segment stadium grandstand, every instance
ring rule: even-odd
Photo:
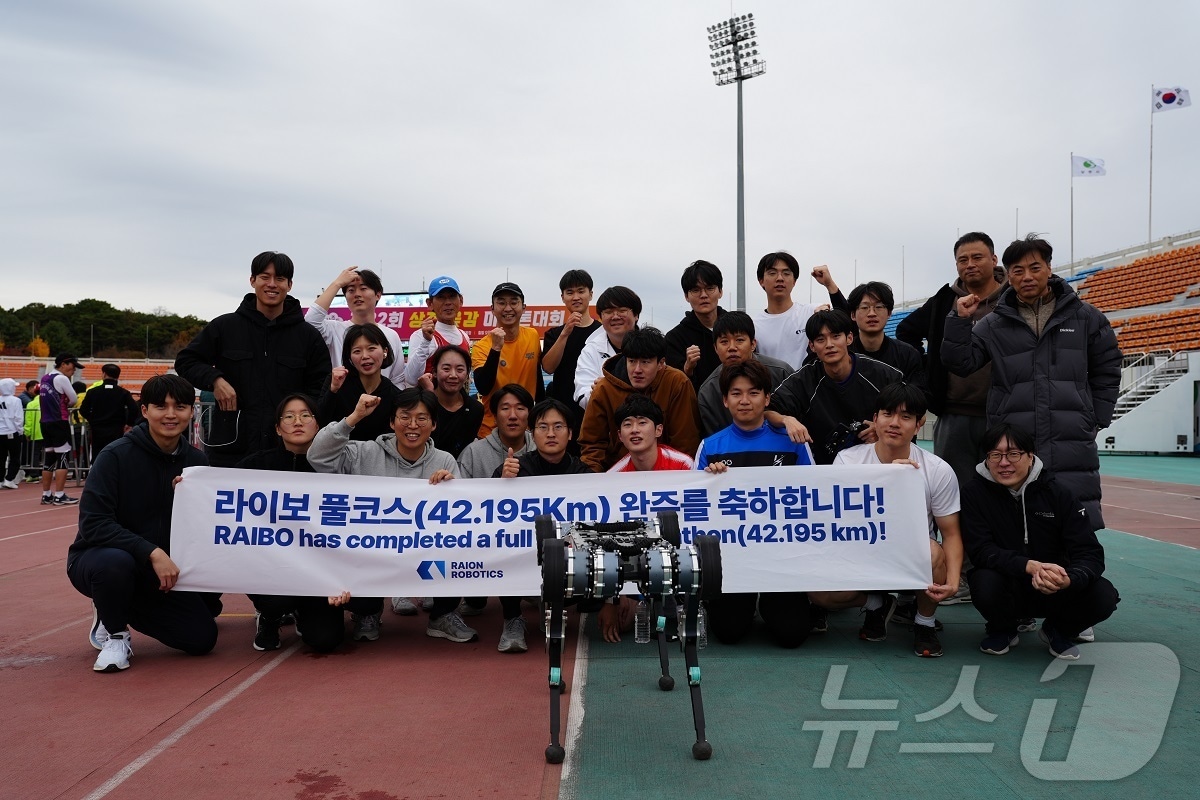
[[[1074,286],[1080,297],[1105,312],[1115,331],[1124,356],[1121,390],[1112,425],[1098,434],[1100,452],[1145,453],[1200,453],[1200,230],[1193,231],[1054,268],[1056,273]],[[905,303],[890,317],[885,333],[893,336],[900,321],[925,302],[925,297]]]
[[[83,382],[89,386],[102,379],[101,368],[104,363],[115,363],[121,367],[120,385],[129,390],[135,397],[139,396],[142,385],[152,376],[173,371],[173,360],[154,360],[90,359],[85,356],[79,356],[83,366],[77,373],[74,379]],[[29,380],[38,380],[54,364],[52,359],[29,357],[7,357],[0,357],[0,377],[14,378],[20,386]]]

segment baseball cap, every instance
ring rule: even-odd
[[[453,291],[461,296],[462,294],[458,284],[454,279],[448,276],[439,276],[431,281],[428,288],[428,297],[434,297],[448,289]]]
[[[503,293],[509,293],[514,294],[524,301],[524,294],[517,284],[510,282],[504,282],[496,286],[492,293],[492,299]]]
[[[81,365],[77,357],[68,353],[61,353],[55,356],[55,368],[67,363],[73,363],[76,367],[80,367]]]

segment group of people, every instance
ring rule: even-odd
[[[861,608],[861,640],[886,640],[890,622],[911,625],[916,656],[940,657],[938,603],[972,600],[987,622],[982,651],[1001,655],[1042,617],[1040,635],[1056,658],[1079,658],[1078,643],[1115,610],[1118,593],[1104,577],[1095,432],[1111,420],[1122,359],[1107,320],[1051,272],[1051,245],[1033,237],[1010,244],[999,267],[991,238],[971,232],[954,244],[959,277],[903,322],[896,339],[883,333],[895,301],[887,284],[868,281],[844,296],[825,266],[810,273],[829,293],[829,304],[807,305],[791,299],[801,267],[789,252],[768,253],[757,264],[767,308],[754,314],[722,309],[723,277],[716,265],[700,260],[685,268],[680,285],[691,310],[667,333],[639,324],[642,300],[628,287],[611,286],[595,297],[591,275],[571,269],[560,280],[565,322],[543,336],[521,323],[526,298],[517,283],[500,282],[490,298],[497,327],[474,343],[456,323],[464,298],[456,279],[439,276],[428,287],[429,314],[407,342],[372,321],[384,288],[375,272],[353,268],[341,271],[305,315],[290,293],[295,267],[283,253],[265,252],[252,259],[249,292],[235,312],[216,318],[178,355],[175,374],[155,377],[144,385],[139,407],[145,420],[97,454],[80,502],[80,528],[67,563],[72,583],[95,603],[96,671],[120,671],[130,664],[129,626],[191,654],[215,645],[219,596],[171,591],[179,571],[170,557],[169,512],[174,481],[188,465],[384,476],[430,481],[628,471],[848,464],[894,464],[921,471],[928,514],[932,584],[916,595],[886,591],[723,594],[708,605],[708,632],[726,644],[742,640],[760,616],[776,644],[793,648],[828,628],[828,611]],[[344,593],[334,597],[251,596],[258,614],[254,648],[275,650],[287,620],[315,651],[333,650],[345,640],[344,611],[351,612],[353,640],[377,640],[386,603],[400,616],[429,611],[427,635],[461,643],[479,638],[463,618],[480,613],[487,598],[363,598]],[[504,597],[500,652],[528,650],[521,597]],[[215,406],[202,453],[188,442],[195,390],[213,393]],[[615,642],[632,619],[628,603],[618,599],[598,610],[603,637]],[[938,414],[932,454],[914,444],[929,409]],[[352,312],[348,322],[328,313],[339,291]],[[133,508],[125,485],[136,485],[144,499]]]
[[[27,442],[38,446],[42,453],[41,505],[75,506],[79,499],[66,494],[65,487],[71,453],[95,454],[120,437],[140,420],[140,410],[131,393],[119,384],[121,366],[110,363],[102,365],[102,378],[89,385],[73,378],[82,367],[77,357],[66,352],[56,355],[53,366],[38,380],[26,381],[23,392],[16,394],[17,381],[10,378],[0,379],[0,489],[18,489],[17,477],[22,471],[23,447]],[[32,447],[26,457],[30,463],[36,463],[36,452]],[[30,475],[27,480],[38,481]]]

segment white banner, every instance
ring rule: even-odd
[[[506,479],[458,479],[431,486],[424,481],[362,476],[288,473],[199,467],[186,469],[175,494],[172,524],[172,556],[180,569],[179,590],[320,596],[348,590],[356,596],[532,596],[540,594],[541,578],[535,555],[534,517],[545,512],[561,520],[613,522],[677,510],[684,544],[701,534],[720,535],[725,592],[922,589],[932,581],[922,477],[911,466],[848,466],[742,467],[717,476],[702,472],[649,472]]]

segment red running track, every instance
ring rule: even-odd
[[[497,602],[468,622],[482,634],[479,643],[455,644],[424,635],[425,617],[403,618],[386,612],[379,642],[348,645],[329,657],[310,653],[286,627],[283,650],[261,654],[250,647],[254,631],[252,608],[244,596],[227,595],[217,649],[207,657],[186,657],[134,632],[132,668],[118,674],[96,674],[90,669],[96,653],[87,642],[91,605],[71,587],[65,575],[65,553],[75,533],[76,508],[40,507],[35,486],[0,493],[0,601],[5,613],[0,632],[0,698],[7,712],[0,743],[8,767],[0,796],[7,798],[140,798],[164,795],[187,798],[301,798],[305,800],[387,800],[391,798],[557,798],[560,768],[545,765],[543,751],[548,738],[547,664],[533,611],[527,610],[531,650],[519,656],[496,652],[501,620]],[[571,676],[574,636],[567,644],[565,675]]]

